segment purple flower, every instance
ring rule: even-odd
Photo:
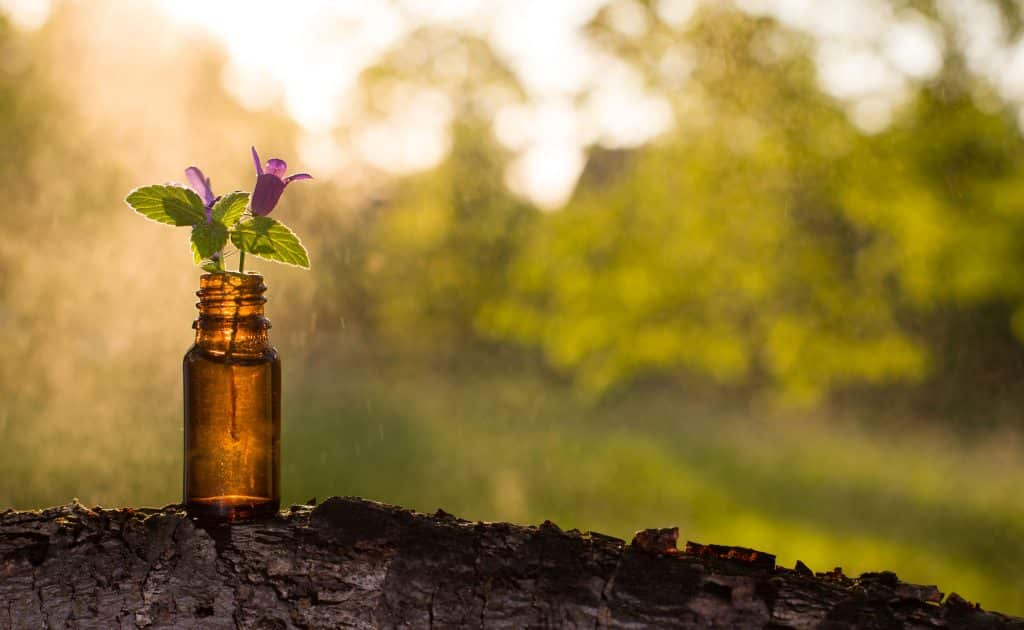
[[[304,173],[298,173],[284,178],[287,167],[286,161],[275,158],[269,159],[266,163],[265,168],[261,166],[257,150],[252,146],[252,154],[257,174],[256,184],[252,194],[250,206],[253,214],[259,216],[268,215],[275,207],[288,184],[297,180],[312,179],[311,175]]]
[[[189,187],[201,197],[204,203],[207,223],[212,222],[212,207],[220,197],[215,197],[210,186],[210,179],[205,177],[200,169],[194,166],[190,166],[185,171],[186,177],[189,183]]]

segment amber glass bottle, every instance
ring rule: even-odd
[[[188,514],[204,520],[238,520],[277,512],[280,502],[279,479],[280,405],[280,361],[268,338],[269,321],[264,317],[265,291],[262,275],[215,273],[201,276],[195,342],[186,354],[183,363],[185,431],[184,466],[184,498]]]

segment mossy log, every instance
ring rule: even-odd
[[[773,555],[748,549],[691,543],[677,550],[675,529],[644,530],[630,544],[606,535],[563,530],[548,522],[536,527],[463,521],[442,511],[429,515],[356,498],[332,498],[316,506],[295,506],[272,519],[205,528],[186,517],[178,505],[157,509],[91,509],[77,503],[39,511],[10,511],[0,514],[0,628],[457,628],[693,628],[1024,628],[1024,619],[988,612],[954,594],[944,598],[936,587],[905,584],[886,571],[850,579],[837,570],[816,575],[800,563],[794,570],[776,566]]]

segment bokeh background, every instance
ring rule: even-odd
[[[289,503],[347,493],[473,519],[556,523],[628,537],[636,528],[679,525],[683,539],[758,547],[817,569],[894,570],[906,580],[938,584],[991,608],[1024,615],[1024,140],[1024,8],[1015,0],[559,0],[283,2],[0,0],[0,435],[0,508],[59,504],[158,505],[179,501],[182,443],[180,360],[191,342],[197,280],[184,231],[144,221],[122,203],[135,185],[184,180],[183,167],[198,164],[220,193],[253,186],[249,145],[317,178],[291,186],[274,215],[303,235],[313,271],[250,262],[267,277],[272,337],[284,360],[284,493]]]

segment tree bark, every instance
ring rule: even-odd
[[[298,505],[270,520],[201,528],[175,505],[160,509],[90,509],[77,503],[41,511],[0,513],[0,628],[428,628],[526,628],[541,627],[692,628],[1023,628],[1024,620],[986,611],[953,594],[944,600],[936,587],[904,584],[888,571],[849,579],[838,570],[815,575],[799,562],[796,569],[777,568],[773,556],[755,550],[688,543],[684,550],[676,550],[676,529],[644,530],[631,543],[596,533],[565,532],[547,521],[538,527],[463,521],[441,511],[431,516],[356,498],[333,498],[315,507]]]

